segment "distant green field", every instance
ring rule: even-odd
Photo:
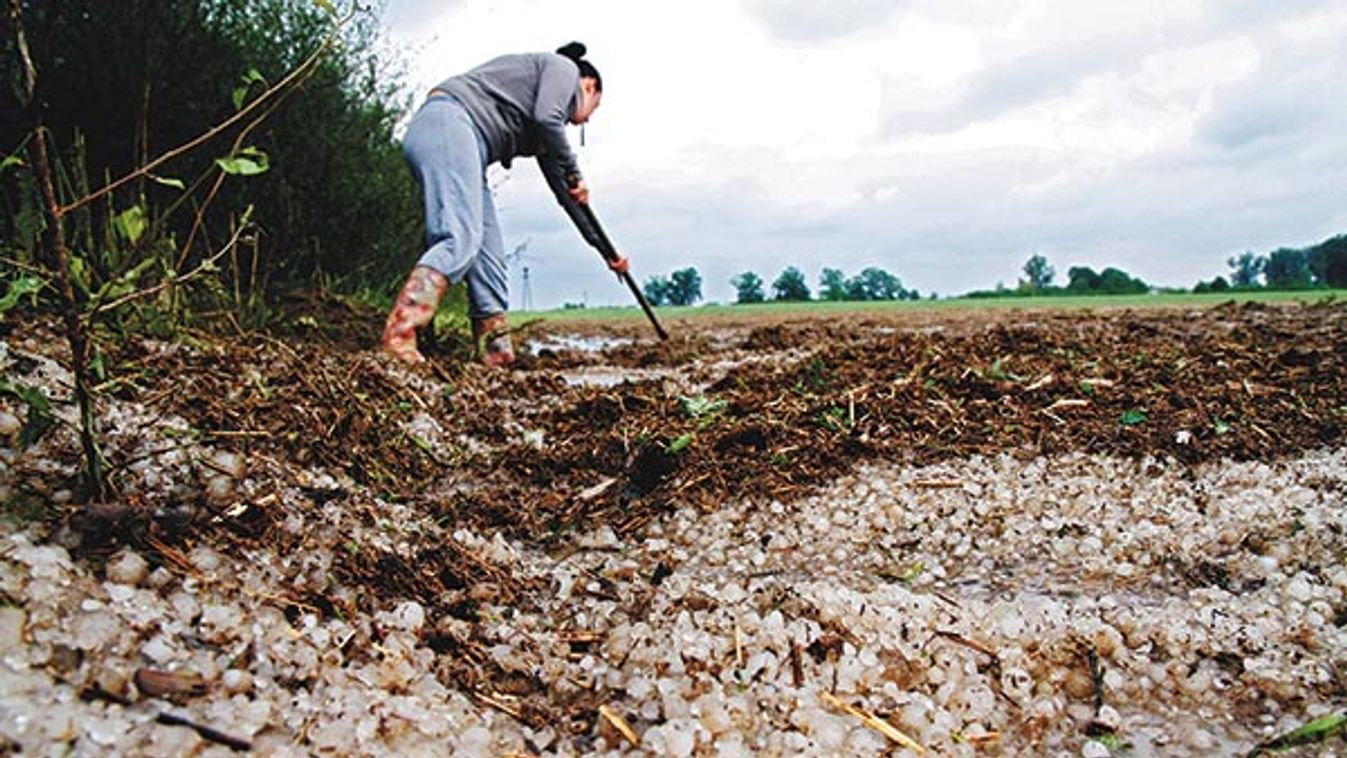
[[[657,315],[668,319],[708,316],[832,313],[854,313],[884,311],[917,311],[951,309],[1095,309],[1173,307],[1208,307],[1231,301],[1242,302],[1318,302],[1328,300],[1347,301],[1347,289],[1330,290],[1280,291],[1250,291],[1194,294],[1186,293],[1167,293],[1139,295],[1014,297],[978,299],[970,298],[953,298],[937,300],[865,302],[774,302],[746,305],[711,305],[657,308]],[[612,307],[522,312],[514,315],[532,319],[559,320],[644,319],[642,311],[634,304],[628,307]]]

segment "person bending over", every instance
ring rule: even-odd
[[[502,235],[485,171],[495,161],[508,169],[516,156],[536,156],[559,202],[577,219],[573,204],[588,204],[589,192],[565,133],[565,124],[585,124],[602,100],[602,78],[585,56],[585,45],[573,41],[554,52],[503,55],[436,85],[409,124],[403,143],[404,154],[423,192],[428,247],[411,272],[387,318],[381,344],[388,353],[412,363],[425,361],[416,344],[416,329],[429,323],[448,285],[466,280],[474,342],[485,364],[503,367],[515,360],[508,329],[508,282]],[[621,256],[609,266],[619,273],[627,271],[627,259]]]

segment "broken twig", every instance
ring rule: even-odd
[[[829,704],[861,719],[866,725],[882,734],[894,742],[919,754],[925,754],[926,751],[924,747],[886,721],[860,708],[846,703],[828,692],[820,692],[820,697]]]
[[[607,705],[600,705],[598,709],[599,714],[610,724],[633,746],[639,746],[640,740],[632,729],[620,715]]]

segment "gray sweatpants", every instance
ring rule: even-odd
[[[502,237],[493,199],[486,180],[487,147],[464,107],[454,98],[437,94],[428,99],[410,121],[403,143],[404,154],[423,191],[428,247],[417,264],[436,270],[454,283],[467,279],[470,318],[481,318],[508,310],[508,281]]]

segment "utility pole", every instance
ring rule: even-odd
[[[530,311],[534,308],[530,280],[530,270],[528,266],[522,266],[521,311]]]
[[[526,265],[521,265],[521,271],[522,275],[520,301],[520,311],[528,311],[533,309],[533,299],[530,281],[530,268]],[[507,266],[514,264],[524,264],[527,259],[527,250],[532,238],[527,238],[504,257]]]

